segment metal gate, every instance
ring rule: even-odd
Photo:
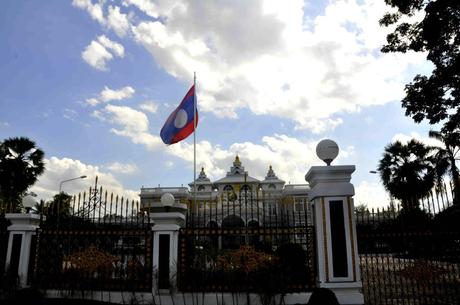
[[[186,227],[180,230],[179,241],[178,274],[178,286],[181,291],[258,292],[268,291],[275,294],[280,293],[308,291],[315,287],[315,268],[314,229],[311,223],[307,201],[295,207],[293,202],[270,201],[240,196],[240,199],[221,202],[198,202],[196,206],[189,207]]]
[[[357,224],[358,244],[365,300],[367,304],[460,304],[460,227],[458,223],[460,214],[460,206],[452,205],[452,200],[447,192],[435,193],[422,200],[415,200],[402,209],[396,205],[383,209],[357,211]]]
[[[42,208],[43,219],[37,234],[36,251],[31,271],[32,285],[42,289],[56,289],[69,292],[106,290],[111,291],[152,291],[152,234],[149,219],[144,213],[140,211],[138,203],[121,199],[103,193],[102,189],[92,188],[86,200],[86,194],[70,197],[57,198],[47,206]]]

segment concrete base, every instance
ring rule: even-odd
[[[146,292],[117,292],[101,291],[85,292],[84,297],[79,291],[75,291],[72,297],[66,292],[54,290],[48,290],[45,297],[52,298],[61,298],[65,297],[79,299],[83,298],[114,303],[124,304],[137,303],[141,304],[184,305],[204,304],[205,305],[218,305],[233,304],[248,305],[249,298],[249,305],[261,305],[260,298],[258,294],[233,293],[186,293],[176,292],[172,294],[168,293],[155,294]],[[345,290],[336,289],[332,289],[335,293],[340,304],[351,305],[360,305],[364,304],[363,295],[357,291],[353,292]],[[284,301],[280,300],[281,296],[277,295],[274,299],[273,304],[284,304],[288,305],[301,304],[307,304],[312,292],[306,292],[304,293],[292,293],[284,295]]]

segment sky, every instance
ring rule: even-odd
[[[263,179],[271,164],[278,177],[289,183],[305,183],[304,177],[310,167],[324,164],[316,157],[315,148],[320,139],[330,138],[339,144],[340,154],[333,164],[351,164],[357,167],[352,179],[356,192],[355,203],[376,207],[386,205],[388,197],[377,175],[368,173],[376,168],[385,146],[392,141],[416,138],[426,142],[431,125],[417,124],[405,116],[400,104],[405,85],[417,74],[428,74],[432,68],[424,53],[384,54],[379,51],[391,29],[379,27],[378,21],[389,9],[382,0],[277,1],[273,0],[233,1],[184,0],[176,1],[120,0],[27,1],[3,0],[0,12],[0,139],[23,136],[30,138],[45,152],[46,171],[31,189],[41,198],[48,198],[57,193],[61,181],[83,175],[88,177],[63,184],[63,191],[73,194],[86,189],[94,183],[95,175],[106,189],[136,200],[141,187],[188,185],[193,179],[193,136],[169,147],[161,142],[159,132],[169,114],[173,111],[193,83],[193,73],[196,72],[199,121],[197,131],[197,169],[204,167],[209,178],[217,179],[225,175],[237,153],[250,176]]]

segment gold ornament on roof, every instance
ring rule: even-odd
[[[234,165],[235,166],[241,166],[241,162],[239,158],[238,153],[235,158]]]

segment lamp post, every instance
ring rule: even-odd
[[[57,212],[58,216],[60,212],[60,208],[62,200],[62,185],[67,182],[79,179],[83,179],[87,177],[86,175],[82,175],[82,176],[77,177],[61,181],[59,187],[59,197],[57,209]]]
[[[83,179],[87,177],[86,175],[82,175],[82,176],[77,177],[65,180],[60,182],[59,189],[59,194],[61,194],[62,190],[62,185],[67,182],[79,179]]]

